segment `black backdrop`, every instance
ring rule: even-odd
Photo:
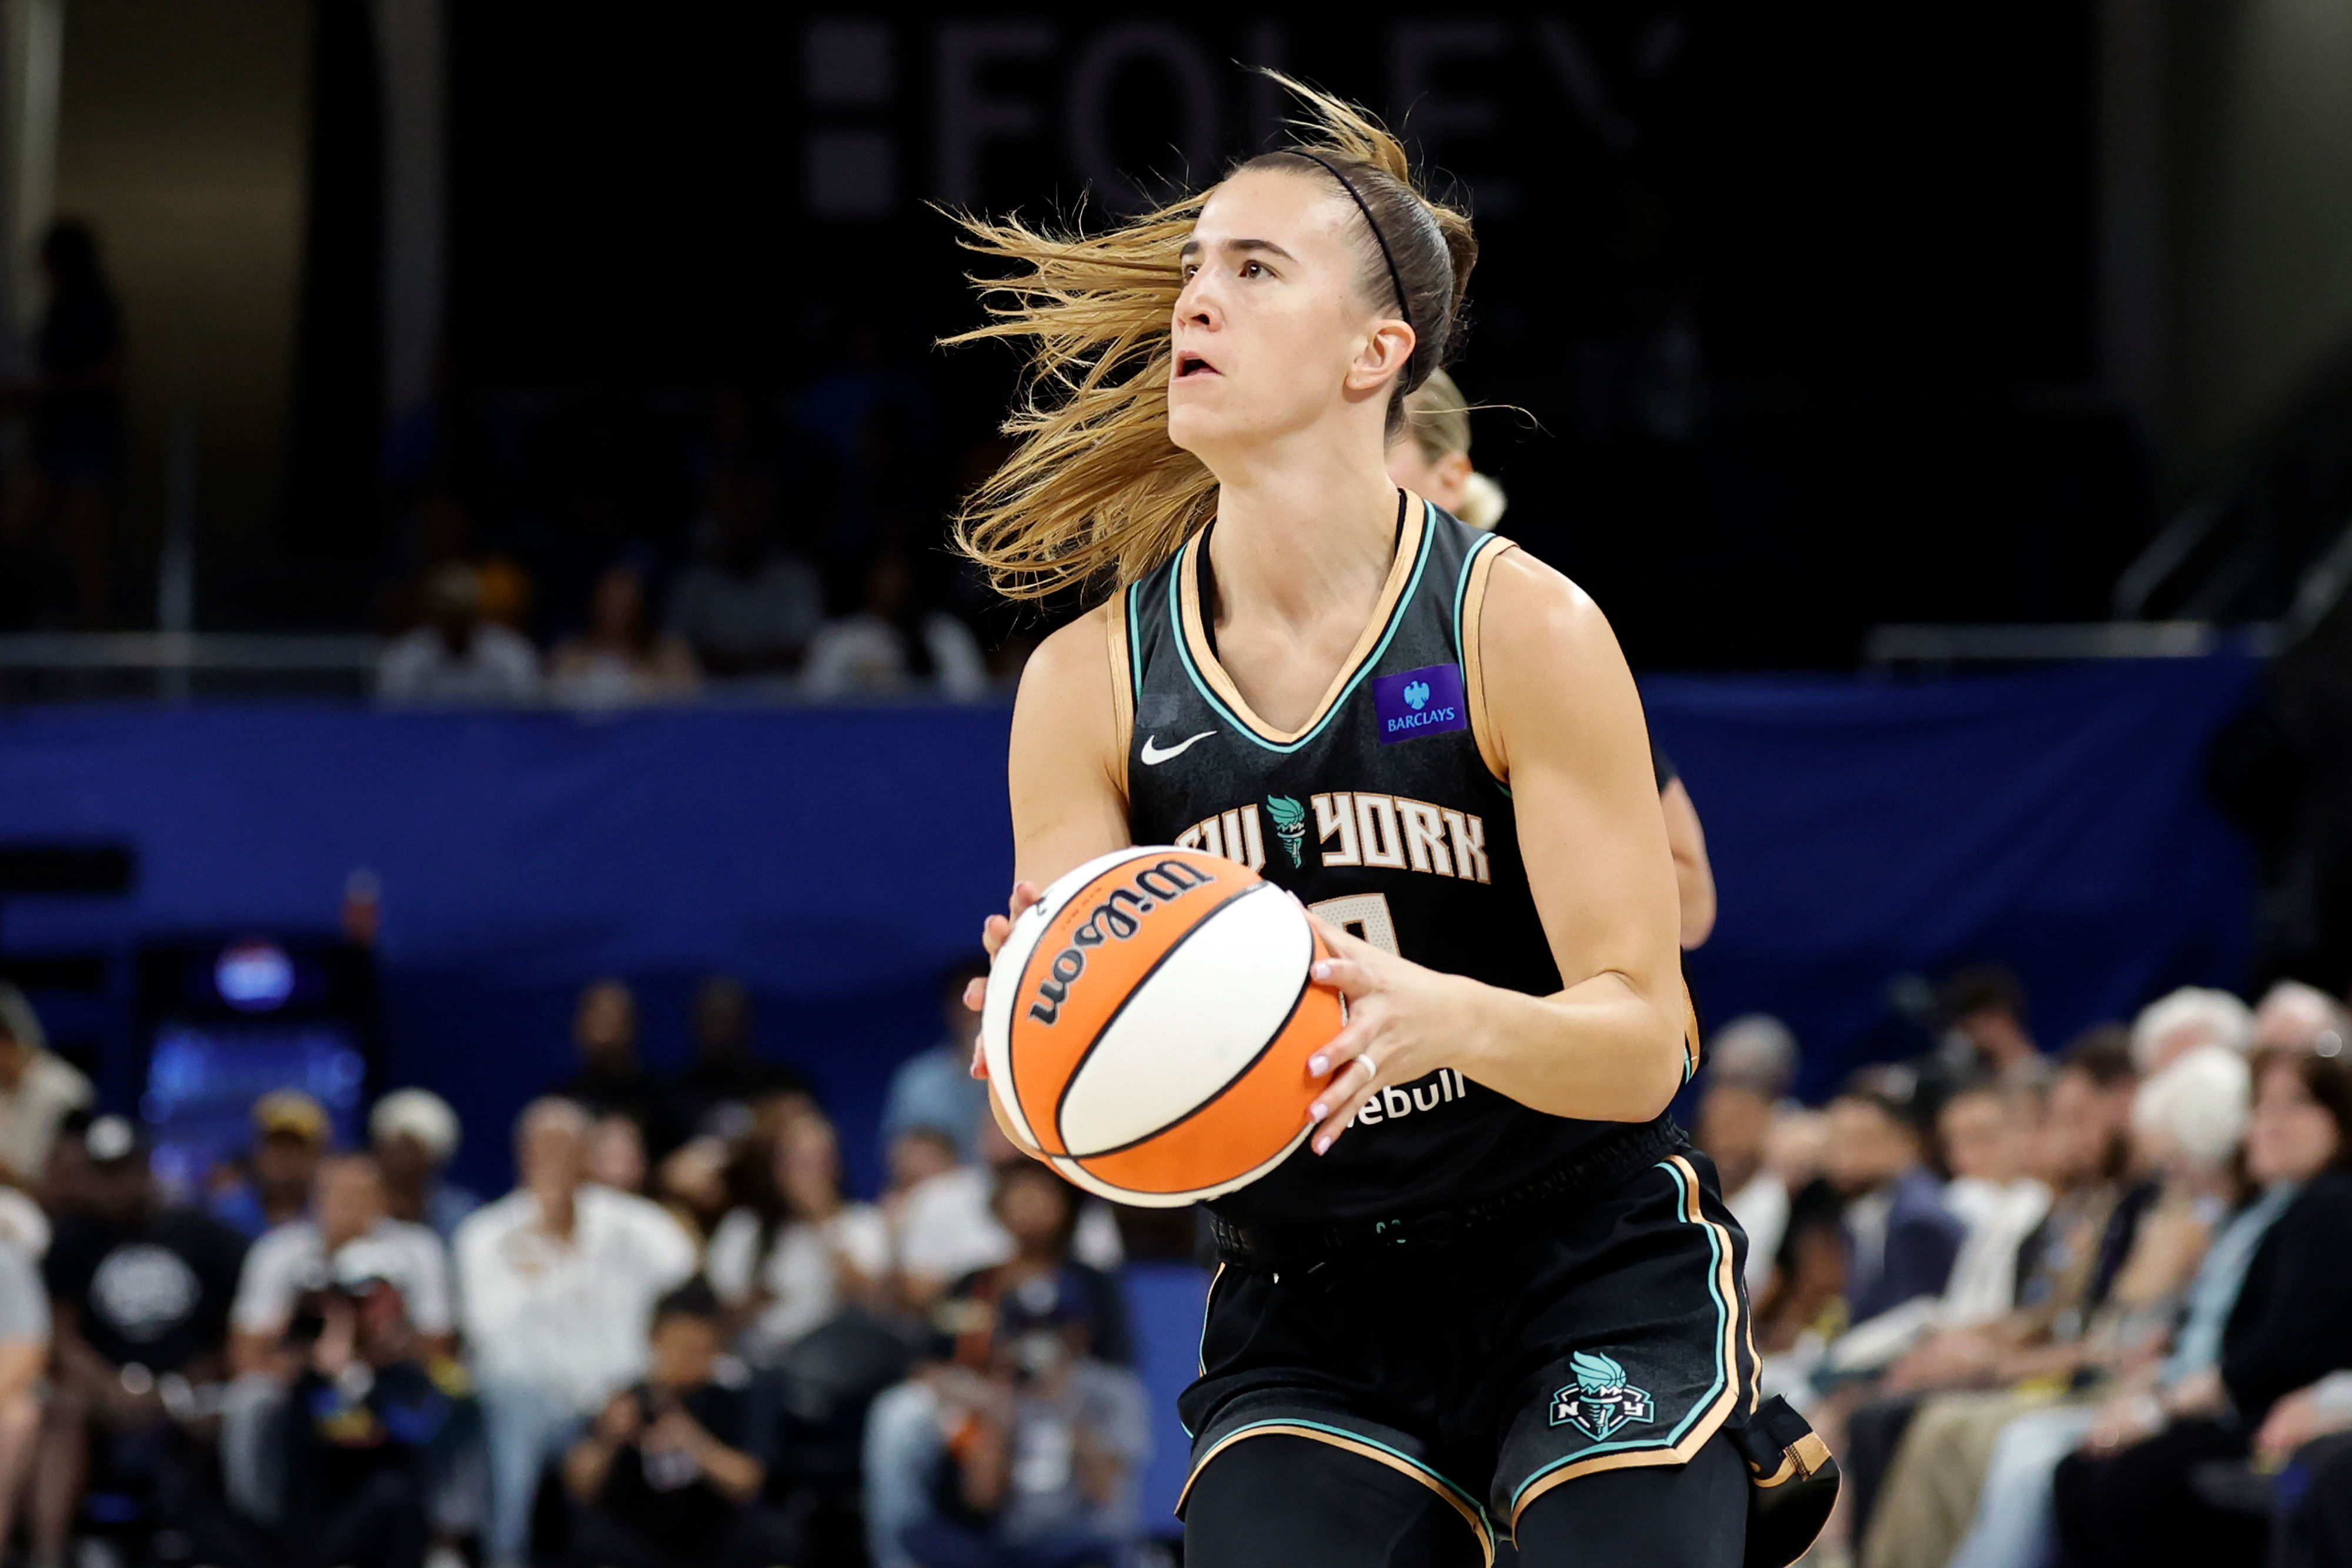
[[[1527,410],[1480,415],[1476,457],[1512,495],[1505,529],[1587,583],[1646,666],[1841,665],[1876,621],[2091,617],[2148,525],[2145,465],[2131,426],[2095,395],[2091,7],[2082,0],[2016,0],[1966,9],[1637,0],[1552,10],[1266,7],[1228,20],[1087,5],[967,12],[902,5],[825,17],[768,3],[499,4],[452,7],[449,378],[476,479],[482,511],[525,514],[590,556],[692,510],[691,436],[715,392],[758,410],[853,374],[899,390],[885,454],[902,511],[929,517],[991,458],[1012,366],[999,350],[938,351],[931,340],[975,319],[940,200],[1037,213],[1114,210],[1260,143],[1277,107],[1243,62],[1273,61],[1400,120],[1476,212],[1485,247],[1459,377],[1472,397]],[[557,622],[579,583],[550,571],[541,612]]]

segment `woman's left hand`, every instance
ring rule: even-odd
[[[1349,1022],[1339,1034],[1308,1058],[1308,1072],[1324,1082],[1308,1113],[1318,1124],[1310,1140],[1318,1155],[1327,1152],[1355,1114],[1383,1088],[1408,1084],[1459,1061],[1479,986],[1476,982],[1422,967],[1318,920],[1318,925],[1334,956],[1316,961],[1313,981],[1341,992],[1348,1003]]]

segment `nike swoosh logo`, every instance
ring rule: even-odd
[[[1199,733],[1172,747],[1161,748],[1158,746],[1156,736],[1148,737],[1139,753],[1140,760],[1144,766],[1156,766],[1179,756],[1202,739],[1208,738],[1216,732],[1213,730]]]

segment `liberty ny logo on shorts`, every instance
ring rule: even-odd
[[[1577,1381],[1556,1391],[1549,1404],[1549,1424],[1553,1427],[1572,1426],[1598,1443],[1630,1425],[1649,1424],[1654,1419],[1654,1406],[1647,1391],[1629,1385],[1623,1367],[1607,1354],[1575,1352],[1570,1355],[1570,1368]]]

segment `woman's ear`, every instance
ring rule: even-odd
[[[1378,387],[1391,377],[1402,373],[1418,340],[1412,327],[1400,319],[1389,319],[1377,323],[1363,343],[1348,376],[1348,385],[1350,391],[1366,392]]]

